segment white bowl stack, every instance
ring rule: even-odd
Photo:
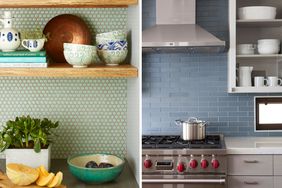
[[[280,40],[278,39],[260,39],[262,40],[258,40],[258,53],[261,54],[265,55],[278,54],[280,50]]]
[[[239,8],[239,10],[238,15],[240,20],[267,20],[274,19],[276,18],[277,10],[275,7],[267,6],[246,6],[248,7],[243,7]]]
[[[126,58],[128,53],[128,49],[127,34],[126,32],[122,30],[117,30],[119,31],[114,31],[105,33],[97,34],[96,36],[96,40],[99,58],[107,64],[105,65],[115,66],[120,64],[124,62]]]

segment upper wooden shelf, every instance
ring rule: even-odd
[[[80,7],[121,7],[138,4],[138,0],[0,0],[0,8],[19,8],[38,7],[42,7],[40,8],[49,7],[75,7],[73,8]]]
[[[274,19],[272,20],[237,20],[237,26],[242,27],[281,27],[282,25],[282,19]]]
[[[15,76],[20,77],[73,77],[80,78],[84,77],[95,78],[133,78],[138,77],[138,72],[137,68],[131,65],[108,66],[93,66],[86,68],[74,68],[66,64],[55,64],[46,68],[0,68],[0,77],[7,76],[11,76],[11,77]]]

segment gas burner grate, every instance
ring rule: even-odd
[[[181,138],[180,136],[174,136],[142,136],[142,148],[171,149],[181,149],[186,148],[195,149],[199,148],[200,149],[205,149],[205,148],[209,149],[218,148],[222,148],[221,140],[219,135],[209,135],[203,140],[186,141]]]
[[[190,142],[190,148],[221,148],[220,137],[219,135],[209,135],[203,140],[195,140]]]

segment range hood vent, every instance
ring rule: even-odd
[[[196,4],[195,0],[156,0],[156,25],[143,31],[142,35],[143,39],[142,46],[144,52],[148,51],[163,52],[168,52],[166,51],[175,52],[199,53],[205,52],[221,52],[225,50],[225,41],[222,41],[216,37],[199,26],[195,24],[196,20]]]

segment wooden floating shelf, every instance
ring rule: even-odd
[[[136,5],[138,2],[138,0],[0,0],[0,8],[28,8],[37,7],[41,8],[54,7],[71,7],[75,8],[82,7],[125,7],[131,5]]]
[[[273,87],[269,87],[265,86],[267,87],[238,87],[232,88],[232,93],[282,93],[282,86]]]
[[[274,19],[272,20],[237,20],[237,26],[242,27],[281,27],[282,25],[282,19]]]
[[[86,68],[74,68],[68,65],[62,64],[55,64],[53,65],[52,65],[47,68],[0,68],[0,76],[15,77],[13,76],[20,77],[73,77],[80,78],[84,77],[95,78],[134,78],[138,77],[138,69],[135,67],[131,65],[108,66],[93,66]]]

